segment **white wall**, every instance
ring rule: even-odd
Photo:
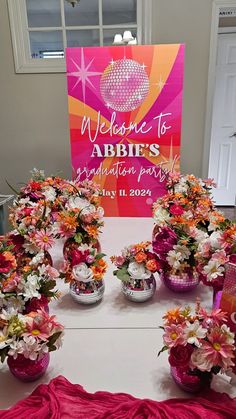
[[[152,39],[153,43],[175,43],[182,42],[186,44],[185,78],[184,89],[184,99],[182,133],[181,162],[181,168],[182,172],[188,173],[192,172],[196,175],[201,175],[203,149],[207,86],[211,24],[212,0],[153,0],[153,35]]]
[[[11,183],[24,182],[28,177],[29,172],[33,167],[44,168],[47,173],[55,173],[60,169],[63,176],[70,176],[70,150],[67,105],[66,81],[65,74],[15,74],[7,9],[7,0],[0,0],[0,167],[0,193],[10,192],[4,180],[6,177]],[[201,175],[206,98],[212,0],[153,0],[153,43],[167,43],[186,42],[186,60],[182,152],[181,164],[183,172],[192,172],[197,175]]]

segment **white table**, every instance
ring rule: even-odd
[[[160,400],[175,397],[187,397],[187,394],[178,389],[169,375],[169,368],[166,352],[157,359],[157,352],[162,346],[162,332],[158,327],[162,322],[162,317],[167,308],[182,304],[194,304],[196,296],[200,296],[203,305],[210,308],[212,296],[209,289],[200,285],[194,292],[180,295],[173,293],[165,288],[157,278],[157,293],[151,301],[141,304],[136,304],[128,301],[120,294],[120,282],[112,276],[112,266],[110,266],[105,278],[106,290],[103,301],[94,306],[86,307],[78,305],[73,301],[68,293],[68,286],[61,282],[58,287],[62,292],[62,300],[51,303],[50,310],[66,327],[63,348],[51,355],[50,366],[45,376],[35,383],[22,383],[16,380],[9,372],[7,366],[3,366],[0,372],[0,408],[7,408],[33,391],[39,383],[47,383],[53,378],[61,374],[73,383],[79,383],[87,390],[93,392],[100,390],[105,390],[113,392],[126,392],[138,397]],[[143,240],[150,239],[152,228],[152,219],[106,218],[101,242],[103,251],[109,256],[119,253],[123,246]],[[225,391],[236,397],[236,389],[230,386],[224,377],[214,377],[213,388],[220,391]],[[53,254],[56,266],[62,257],[62,248],[59,243]]]

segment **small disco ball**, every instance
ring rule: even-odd
[[[133,110],[140,106],[148,95],[149,89],[149,79],[144,67],[134,60],[128,59],[122,59],[110,63],[103,72],[100,82],[100,87],[101,95],[108,107],[120,112],[128,112]]]

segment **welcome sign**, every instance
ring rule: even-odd
[[[104,208],[106,216],[150,216],[152,203],[165,192],[165,180],[169,171],[179,171],[184,60],[184,44],[173,45],[67,48],[66,54],[67,68],[69,114],[72,162],[74,177],[82,180],[86,178],[99,183],[102,191],[101,204]]]

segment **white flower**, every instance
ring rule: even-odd
[[[22,354],[26,358],[31,360],[35,360],[37,359],[42,346],[37,341],[33,336],[25,336],[24,335],[23,340],[18,341],[14,341],[10,346],[11,350],[10,348],[9,354],[11,357],[12,355],[15,360],[17,358],[18,354]]]
[[[187,343],[197,345],[195,346],[200,347],[201,345],[201,341],[200,343],[199,339],[204,339],[207,333],[207,329],[203,328],[198,320],[195,320],[194,323],[186,322],[186,327],[184,330],[184,336],[187,341]]]
[[[128,268],[127,270],[130,275],[132,279],[147,279],[151,277],[151,272],[145,268],[145,267],[142,263],[138,263],[134,261],[129,263]]]
[[[195,349],[192,354],[191,357],[190,364],[190,368],[194,369],[196,368],[200,370],[201,371],[210,371],[211,369],[214,365],[206,356],[206,352],[205,350],[200,348],[201,349]]]
[[[87,267],[86,263],[81,263],[79,264],[74,266],[72,272],[76,280],[84,282],[89,282],[93,280],[93,273],[92,269]]]
[[[28,197],[26,198],[22,198],[19,200],[19,204],[22,205],[23,205],[27,204],[30,200],[30,198]]]
[[[78,247],[78,251],[79,250],[82,252],[84,252],[88,250],[91,250],[91,247],[86,244],[82,244]]]
[[[222,231],[215,231],[209,236],[209,240],[212,248],[216,249],[220,249],[222,247],[220,239],[221,239]]]
[[[47,201],[49,201],[54,202],[56,198],[56,193],[55,189],[51,186],[48,186],[43,192],[44,195]]]
[[[38,276],[34,274],[29,274],[26,281],[22,280],[19,285],[19,286],[21,290],[20,294],[24,296],[27,300],[36,297],[34,298],[39,298],[40,296],[40,292],[39,294],[38,290],[40,287],[39,282],[39,278]]]
[[[2,330],[0,330],[0,350],[4,349],[7,346],[12,342],[12,338],[8,338],[7,331],[7,326]]]
[[[233,344],[235,340],[235,334],[231,332],[230,328],[225,324],[224,323],[221,327],[221,329],[227,336],[227,342],[225,343],[229,344]]]
[[[82,209],[90,205],[90,202],[84,198],[78,197],[70,197],[66,206],[69,209],[78,209],[76,208]]]
[[[180,178],[179,183],[174,186],[175,192],[176,193],[186,193],[188,190],[188,184],[187,186],[186,181],[184,177],[182,178]]]
[[[35,265],[37,265],[43,262],[45,256],[43,251],[41,251],[35,255],[32,259],[29,264],[30,266]]]
[[[208,238],[208,234],[202,230],[199,229],[195,227],[191,227],[190,229],[190,233],[191,237],[193,237],[196,241],[198,244],[207,238]]]
[[[37,254],[40,250],[39,248],[32,243],[30,242],[26,242],[28,243],[23,244],[23,249],[24,247],[25,251],[31,254]]]
[[[81,215],[84,216],[88,215],[92,213],[95,213],[96,211],[96,207],[94,205],[90,204],[89,205],[83,208],[81,212]]]
[[[225,267],[219,265],[221,264],[216,260],[211,259],[206,266],[204,266],[203,270],[205,275],[207,275],[207,279],[210,281],[217,278],[219,276],[223,276],[225,271]]]
[[[171,267],[176,270],[180,268],[182,259],[182,256],[180,252],[176,252],[175,250],[170,250],[167,255],[168,255],[166,259],[168,263]]]
[[[23,350],[22,341],[15,340],[11,340],[13,341],[10,344],[10,350],[8,351],[8,355],[12,356],[15,360],[17,358],[18,354],[23,354]]]
[[[173,248],[176,252],[176,253],[180,253],[181,254],[181,258],[182,260],[187,259],[188,259],[191,253],[187,247],[188,246],[182,245],[174,245]]]
[[[161,225],[167,223],[170,218],[170,216],[167,210],[161,207],[159,207],[154,211],[154,215],[153,216],[155,221],[157,225]]]

